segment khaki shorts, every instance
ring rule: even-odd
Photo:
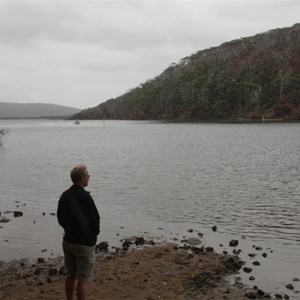
[[[88,282],[93,278],[92,273],[94,262],[94,246],[87,246],[75,244],[63,241],[63,245],[65,268],[66,268],[68,277],[77,278],[81,282]]]

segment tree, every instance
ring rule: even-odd
[[[8,133],[8,129],[3,128],[5,129],[0,129],[0,146],[3,145],[3,140],[4,136]]]

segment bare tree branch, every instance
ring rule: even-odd
[[[0,147],[3,143],[3,139],[6,134],[7,136],[7,134],[9,130],[5,128],[1,128],[3,129],[0,129]]]

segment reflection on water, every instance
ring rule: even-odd
[[[168,239],[187,234],[187,228],[194,228],[196,232],[204,232],[207,242],[218,246],[218,239],[240,238],[246,248],[256,242],[275,251],[276,263],[288,264],[290,270],[300,270],[300,211],[299,207],[300,191],[300,154],[300,124],[165,124],[154,122],[140,122],[106,121],[105,129],[101,121],[82,121],[77,127],[70,121],[21,120],[17,121],[1,121],[0,128],[10,128],[4,147],[0,149],[1,187],[0,203],[2,212],[19,209],[25,213],[23,217],[11,221],[1,225],[1,256],[3,260],[25,256],[33,256],[48,248],[47,254],[60,252],[61,230],[51,213],[56,211],[58,197],[70,184],[69,171],[74,164],[83,163],[87,164],[92,175],[89,187],[101,213],[101,238],[115,244],[122,236],[143,233]],[[209,229],[214,225],[218,226],[218,235]],[[294,277],[300,277],[299,271],[294,271]]]

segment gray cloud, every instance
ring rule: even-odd
[[[0,1],[0,101],[25,102],[50,102],[84,108],[96,105],[110,98],[115,97],[159,74],[172,63],[199,50],[219,45],[230,40],[252,35],[276,28],[290,26],[298,22],[300,3],[296,1],[125,1],[27,1]]]

